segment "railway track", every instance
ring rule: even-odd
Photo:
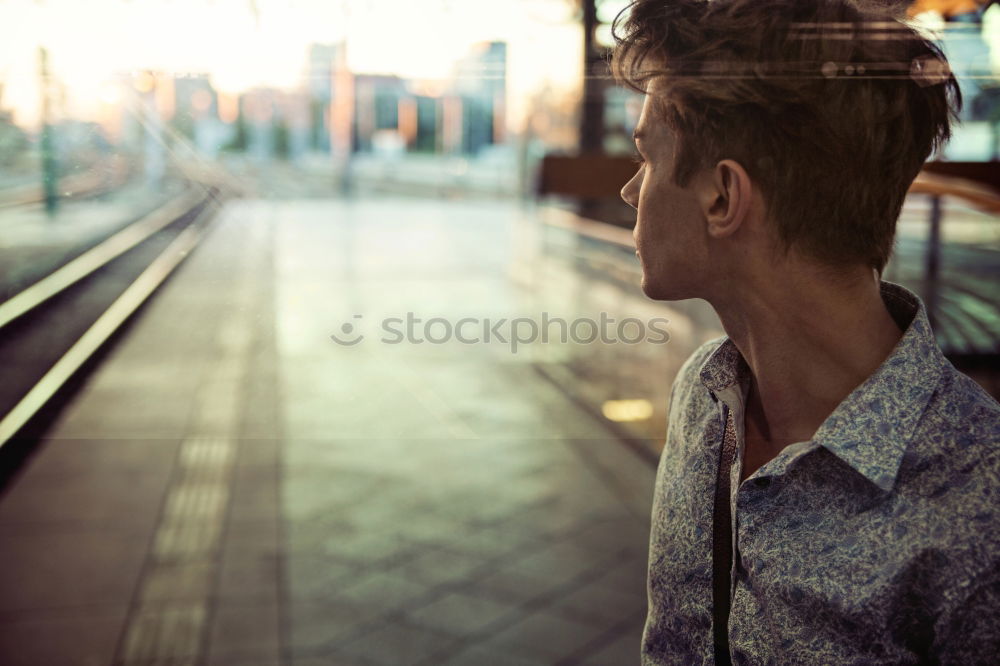
[[[89,370],[93,368],[114,337],[125,328],[132,317],[197,246],[229,192],[219,185],[194,184],[183,194],[107,238],[0,304],[0,485],[6,481],[32,449],[35,442]]]

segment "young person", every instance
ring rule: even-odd
[[[924,306],[915,294],[880,277],[892,250],[895,226],[908,188],[928,156],[948,139],[962,99],[941,50],[904,21],[905,5],[847,0],[637,0],[616,21],[615,75],[646,95],[634,137],[643,163],[621,194],[637,210],[636,241],[646,296],[663,300],[705,298],[717,312],[727,335],[704,345],[683,365],[671,390],[668,431],[657,474],[649,558],[649,610],[642,645],[643,664],[746,663],[994,663],[1000,642],[1000,405],[946,360],[936,344]]]

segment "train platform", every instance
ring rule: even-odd
[[[627,664],[637,662],[643,615],[649,508],[671,377],[699,343],[722,334],[717,318],[705,302],[655,303],[641,295],[632,249],[555,209],[501,199],[447,200],[370,194],[354,198],[248,199],[226,201],[200,234],[202,240],[127,324],[70,399],[0,497],[0,663],[17,665],[58,664],[172,665]],[[942,321],[965,332],[954,341],[995,343],[997,227],[992,220],[947,201],[941,296]],[[512,323],[561,319],[578,335],[604,315],[645,324],[666,321],[666,343],[523,338]],[[886,276],[920,291],[927,206],[916,196],[904,208],[896,257]],[[50,261],[102,228],[113,232],[128,216],[91,214],[93,225],[62,222],[64,244],[46,249]],[[14,257],[47,222],[26,215],[6,250]],[[996,390],[995,371],[976,378]],[[81,201],[66,216],[88,209]]]
[[[486,319],[547,309],[565,315],[562,289],[544,303],[517,278],[525,268],[514,260],[524,213],[515,203],[376,200],[233,201],[223,208],[200,245],[140,311],[59,417],[0,499],[0,653],[4,664],[295,664],[620,664],[636,662],[646,601],[644,588],[649,506],[655,469],[600,420],[537,371],[541,348],[412,339],[381,334],[390,318]],[[664,352],[678,363],[690,352],[680,345]]]

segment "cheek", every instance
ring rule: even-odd
[[[640,188],[639,199],[640,207],[646,209],[646,212],[661,212],[665,203],[670,199],[670,185],[662,180],[659,172],[647,166]]]
[[[651,198],[652,188],[648,178],[645,178],[640,184],[636,203],[637,223],[637,227],[646,226],[652,209],[651,204]]]
[[[637,209],[637,227],[643,236],[653,237],[664,228],[670,209],[669,198],[664,191],[654,180],[647,178],[640,192]]]

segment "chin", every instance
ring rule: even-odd
[[[641,288],[644,294],[649,298],[655,300],[669,300],[668,291],[664,289],[659,282],[650,280],[647,276],[643,276],[641,283]]]
[[[661,279],[652,279],[644,274],[641,283],[641,288],[644,294],[650,299],[660,301],[672,301],[683,300],[698,297],[678,282],[673,282]]]

